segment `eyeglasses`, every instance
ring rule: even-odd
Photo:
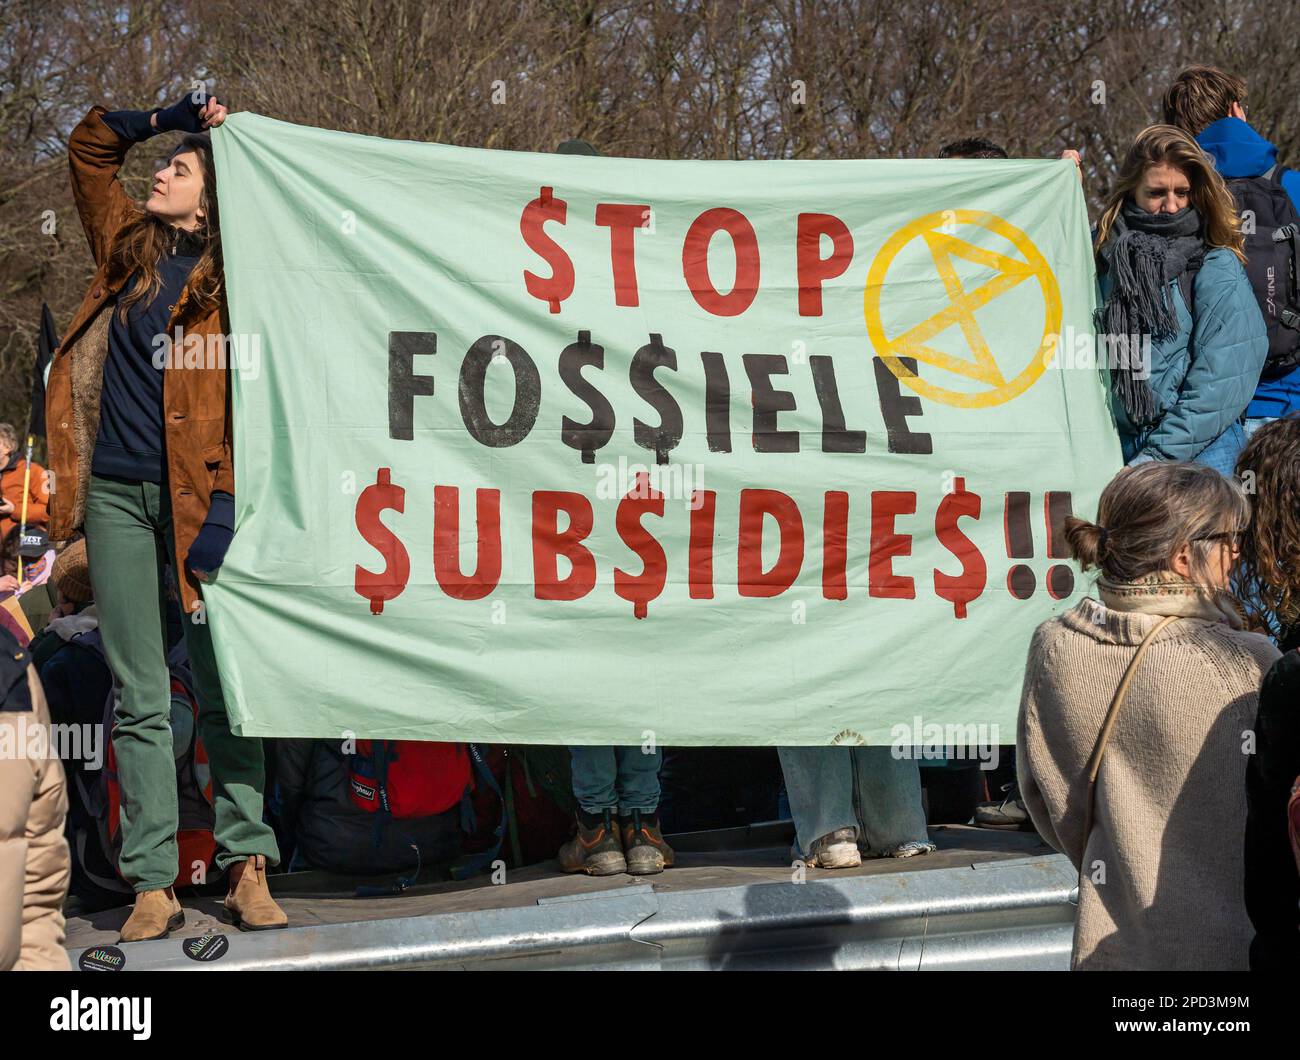
[[[1192,540],[1197,541],[1219,541],[1227,544],[1234,553],[1240,552],[1240,539],[1245,530],[1237,530],[1203,535]]]

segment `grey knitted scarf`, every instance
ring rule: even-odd
[[[1149,336],[1153,344],[1174,337],[1178,331],[1177,313],[1169,282],[1190,269],[1198,269],[1207,249],[1200,234],[1201,218],[1193,205],[1173,214],[1150,214],[1140,208],[1130,199],[1124,201],[1109,236],[1099,251],[1100,265],[1112,275],[1113,282],[1109,299],[1098,309],[1097,332],[1113,336]],[[1135,427],[1153,424],[1158,418],[1154,394],[1133,357],[1127,365],[1112,366],[1111,383]]]

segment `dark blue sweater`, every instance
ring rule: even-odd
[[[201,240],[177,229],[177,244],[158,261],[163,286],[151,301],[139,301],[130,307],[123,322],[116,306],[112,310],[102,388],[99,426],[92,466],[93,473],[138,481],[163,482],[165,463],[163,400],[164,358],[169,347],[162,342],[172,310],[201,252]],[[129,278],[118,297],[124,298],[139,280],[138,274]]]

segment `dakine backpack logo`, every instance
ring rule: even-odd
[[[1281,183],[1282,169],[1276,166],[1262,176],[1228,180],[1241,215],[1247,260],[1246,271],[1260,307],[1268,332],[1269,348],[1261,379],[1274,379],[1287,374],[1300,365],[1300,292],[1297,288],[1297,260],[1300,256],[1300,214]]]

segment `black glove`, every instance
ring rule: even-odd
[[[117,111],[104,114],[101,120],[121,138],[134,142],[140,142],[156,135],[157,131],[152,127],[150,119],[153,111]]]
[[[135,142],[140,142],[162,132],[177,131],[194,133],[203,131],[199,113],[210,97],[205,95],[200,103],[193,102],[193,92],[169,107],[146,111],[114,111],[103,115],[103,120],[112,130],[125,139]],[[151,120],[157,114],[156,129]]]
[[[233,495],[217,490],[211,494],[209,511],[201,528],[186,557],[186,564],[197,580],[206,584],[222,565],[226,553],[233,539],[234,527],[234,514]]]
[[[156,124],[158,132],[179,131],[189,133],[196,133],[204,131],[199,113],[211,97],[203,93],[201,102],[195,103],[193,99],[195,93],[186,94],[180,101],[168,107],[157,111]]]

